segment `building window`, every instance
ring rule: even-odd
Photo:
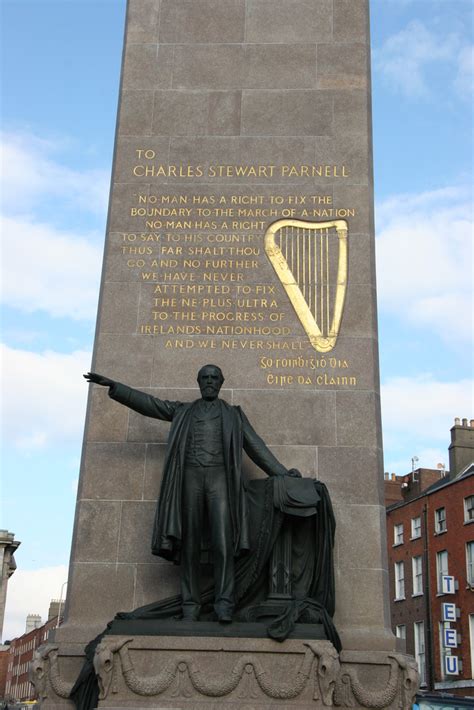
[[[421,537],[421,517],[416,517],[411,520],[411,537],[412,539],[416,539]]]
[[[405,599],[405,591],[404,568],[404,562],[398,562],[394,564],[395,574],[395,600]]]
[[[425,650],[424,622],[414,622],[414,637],[415,657],[420,675],[420,686],[426,685]]]
[[[471,677],[474,678],[474,614],[469,614],[469,623],[470,645],[471,671]]]
[[[467,581],[470,586],[474,586],[474,541],[466,542],[466,573]]]
[[[402,639],[406,639],[406,626],[404,625],[397,625],[395,631],[397,639],[398,638]]]
[[[413,595],[419,595],[423,594],[423,585],[422,562],[422,556],[420,555],[412,558],[412,566],[413,588]]]
[[[447,531],[446,520],[446,510],[443,506],[435,511],[435,533],[441,533]]]
[[[465,522],[469,522],[474,521],[474,495],[464,498],[464,518]]]
[[[448,551],[444,550],[437,553],[436,558],[437,580],[437,590],[438,594],[441,594],[443,590],[442,577],[449,574],[448,569]]]
[[[439,622],[439,633],[440,655],[441,677],[443,680],[446,679],[446,656],[451,654],[451,650],[446,648],[444,644],[444,630],[450,628],[450,622]]]
[[[403,524],[398,524],[394,525],[394,545],[399,545],[403,543]]]

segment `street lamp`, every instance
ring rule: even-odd
[[[61,589],[59,603],[57,621],[56,628],[58,628],[60,623],[61,610],[62,606],[63,594],[64,587],[67,585],[67,581],[66,581],[62,583]]]

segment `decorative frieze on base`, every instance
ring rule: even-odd
[[[35,687],[38,700],[42,702],[52,696],[63,699],[68,699],[73,686],[73,682],[68,682],[62,679],[58,659],[58,646],[51,643],[46,643],[35,650],[29,670],[30,681]]]
[[[121,708],[182,708],[188,710],[212,707],[239,707],[266,709],[288,706],[315,710],[328,707],[372,708],[378,710],[409,710],[418,686],[418,674],[414,660],[401,654],[380,652],[344,651],[339,655],[329,641],[290,640],[280,644],[267,639],[239,639],[106,636],[97,647],[94,659],[94,667],[99,687],[99,707],[114,710]],[[32,665],[32,678],[42,702],[41,710],[72,710],[74,704],[67,699],[74,679],[63,677],[63,666],[71,672],[71,658],[75,656],[75,666],[79,670],[82,659],[75,653],[58,654],[58,646],[47,644],[38,650]]]

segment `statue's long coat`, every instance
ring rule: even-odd
[[[143,415],[171,422],[160,494],[155,517],[152,540],[152,553],[170,560],[179,561],[182,536],[182,497],[183,477],[186,455],[186,445],[195,407],[200,400],[190,403],[177,402],[162,400],[119,383],[115,383],[109,390],[109,397]],[[255,463],[269,475],[286,475],[287,469],[279,463],[252,427],[240,407],[230,405],[219,399],[222,421],[224,459],[232,521],[235,556],[249,549],[248,512],[242,476],[242,449],[246,452]]]

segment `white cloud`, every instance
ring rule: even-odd
[[[380,310],[392,313],[414,325],[429,329],[447,342],[466,343],[473,337],[472,286],[472,211],[470,189],[450,187],[416,195],[404,194],[395,196],[377,206],[377,235],[378,295]]]
[[[91,353],[84,351],[77,351],[70,354],[65,354],[49,351],[38,353],[16,349],[1,345],[2,371],[2,393],[1,404],[2,408],[3,432],[4,438],[18,448],[28,451],[79,440],[83,429],[88,388],[82,376],[90,367]]]
[[[32,613],[41,615],[43,623],[47,621],[48,610],[51,599],[59,599],[62,585],[67,579],[68,570],[66,565],[60,565],[32,570],[17,569],[10,579],[8,586],[5,619],[3,631],[3,640],[10,640],[21,635],[25,632],[25,624],[27,615]]]
[[[426,71],[430,64],[442,61],[456,62],[459,51],[460,39],[455,33],[437,35],[419,20],[412,20],[404,29],[388,38],[380,49],[375,49],[373,53],[375,69],[379,71],[385,80],[401,93],[410,96],[418,97],[427,95],[429,91],[426,76]]]
[[[442,449],[447,450],[450,429],[454,423],[453,419],[456,415],[462,418],[471,416],[474,391],[474,381],[468,379],[446,382],[437,380],[429,374],[413,377],[394,377],[387,380],[381,387],[382,415],[384,432],[397,441],[415,440],[420,449],[437,448],[438,443]],[[446,459],[446,452],[444,457],[438,461]],[[420,455],[416,450],[413,454]]]
[[[18,217],[2,217],[1,228],[3,235],[2,262],[1,267],[3,287],[2,292],[3,302],[22,311],[31,312],[43,310],[54,316],[70,317],[74,319],[93,319],[96,312],[102,255],[99,248],[90,243],[89,239],[82,235],[58,230],[51,226]]]
[[[55,317],[69,317],[73,319],[93,319],[95,315],[102,257],[102,249],[95,246],[103,241],[99,231],[80,232],[76,229],[57,228],[57,219],[64,219],[64,211],[72,207],[74,212],[105,216],[108,193],[108,174],[100,170],[74,170],[58,162],[55,154],[64,149],[63,143],[48,141],[26,133],[11,133],[1,135],[2,184],[1,191],[3,199],[1,225],[2,235],[2,302],[23,312],[44,311]],[[46,221],[44,214],[51,214]]]
[[[9,214],[30,212],[36,206],[40,206],[41,200],[48,196],[60,198],[63,204],[73,204],[84,210],[102,215],[106,214],[109,186],[109,173],[103,170],[90,170],[78,171],[63,165],[52,157],[60,145],[25,133],[11,133],[1,135],[0,150],[0,158],[2,166],[2,174],[1,193],[3,197],[3,210]]]
[[[385,460],[385,470],[403,476],[411,471],[411,456],[418,456],[416,467],[435,468],[442,462],[449,469],[448,447],[450,442],[450,430],[454,423],[454,416],[471,418],[472,414],[472,406],[474,394],[474,380],[444,381],[438,380],[429,374],[414,377],[390,377],[381,388],[382,419],[384,436]]]

